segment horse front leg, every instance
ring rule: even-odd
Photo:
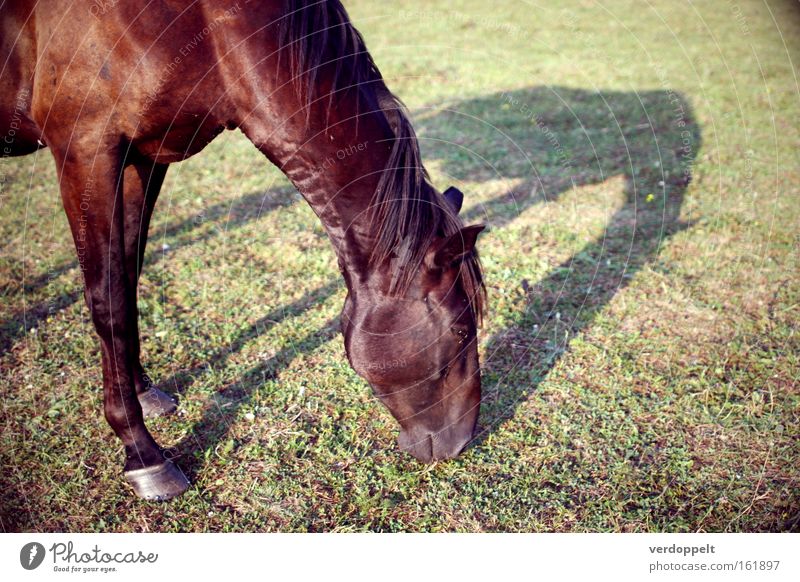
[[[105,418],[124,446],[126,458],[124,474],[138,496],[148,499],[168,499],[184,491],[190,484],[179,468],[166,458],[144,424],[142,407],[136,395],[134,376],[136,317],[136,294],[126,262],[125,219],[121,157],[116,152],[80,151],[74,146],[68,151],[53,150],[59,170],[62,198],[74,239],[85,284],[84,294],[96,330],[99,336],[102,356]]]
[[[123,179],[123,203],[125,262],[128,286],[132,291],[134,297],[132,321],[133,329],[130,339],[131,343],[133,381],[138,399],[142,407],[144,417],[148,418],[170,414],[178,408],[174,398],[157,388],[145,372],[140,360],[140,343],[138,321],[138,310],[135,299],[137,295],[139,279],[142,269],[150,219],[166,173],[168,166],[143,159],[137,159],[125,168]]]

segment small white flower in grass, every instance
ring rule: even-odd
[[[298,395],[301,396],[303,396],[305,392],[305,386],[301,386],[298,391]]]
[[[213,517],[215,515],[214,511],[209,511],[207,515],[209,516],[207,517]]]
[[[666,184],[665,183],[663,180],[658,182],[658,186],[662,187]]]
[[[166,251],[170,249],[171,248],[169,244],[165,243],[163,243],[161,249],[162,247],[162,251]]]
[[[255,414],[251,412],[247,412],[244,416],[245,419],[251,422],[255,420]]]

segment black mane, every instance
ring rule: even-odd
[[[430,184],[427,173],[422,163],[418,142],[405,107],[399,99],[389,91],[360,34],[352,25],[344,7],[339,0],[286,0],[286,16],[280,20],[279,34],[282,51],[287,54],[296,92],[308,110],[316,95],[316,82],[322,66],[334,66],[329,101],[329,108],[335,96],[355,87],[380,107],[395,135],[393,146],[387,165],[381,176],[373,201],[373,221],[377,229],[376,245],[372,257],[373,264],[379,264],[393,257],[395,271],[390,292],[400,294],[406,291],[436,236],[447,236],[457,233],[464,223],[447,207],[447,203]],[[485,293],[477,251],[460,263],[460,281],[469,298],[477,321],[482,321]]]

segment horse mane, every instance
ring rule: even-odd
[[[391,293],[401,295],[408,289],[416,272],[422,265],[427,251],[437,235],[446,237],[457,233],[463,226],[463,222],[431,185],[422,161],[418,141],[404,104],[388,89],[379,70],[368,51],[362,36],[352,25],[341,0],[284,0],[286,13],[279,23],[279,38],[282,54],[287,54],[294,87],[308,115],[311,103],[318,98],[317,81],[323,66],[334,67],[328,103],[328,111],[335,99],[353,89],[360,91],[367,101],[378,105],[395,135],[387,164],[381,175],[373,200],[372,221],[377,227],[377,238],[370,260],[374,266],[392,258],[394,271],[390,289]],[[461,261],[459,277],[478,324],[482,321],[486,294],[477,250]]]

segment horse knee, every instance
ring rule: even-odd
[[[85,294],[86,302],[91,314],[92,321],[96,330],[102,339],[109,337],[112,331],[117,335],[125,334],[128,320],[124,298],[114,296],[122,293],[115,294],[113,290],[99,288],[103,286],[94,286],[91,288],[87,287]]]
[[[113,429],[124,428],[143,422],[143,418],[141,406],[135,397],[129,397],[117,398],[111,397],[107,394],[104,400],[104,414],[108,423]]]

